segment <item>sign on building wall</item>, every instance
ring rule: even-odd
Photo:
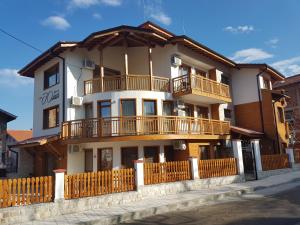
[[[49,91],[45,92],[41,95],[43,96],[39,98],[41,99],[41,104],[43,105],[51,103],[52,101],[59,98],[59,90],[51,90]]]

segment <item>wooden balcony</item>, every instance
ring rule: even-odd
[[[115,91],[126,90],[150,90],[155,91],[170,92],[170,78],[161,77],[146,75],[126,75],[122,76],[103,76],[103,80],[100,78],[84,81],[84,95],[91,94],[101,92]]]
[[[75,140],[79,141],[83,139],[91,139],[85,141],[101,141],[124,140],[122,141],[131,140],[147,140],[170,139],[219,139],[230,134],[230,124],[226,121],[213,120],[188,117],[168,116],[134,116],[132,117],[115,117],[101,118],[77,120],[65,122],[62,125],[62,130],[61,135],[63,140]]]
[[[191,75],[186,75],[178,77],[172,79],[173,91],[173,96],[178,97],[187,98],[191,100],[205,102],[210,104],[219,103],[224,103],[231,102],[230,90],[228,85],[221,83],[215,81],[204,77],[199,75],[193,75],[189,74]]]

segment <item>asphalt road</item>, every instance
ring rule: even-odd
[[[124,223],[128,225],[177,225],[181,224],[188,225],[263,225],[300,225],[300,185],[291,189],[266,197],[251,197],[251,196],[237,200],[238,199],[233,199],[230,201],[207,205],[185,211],[179,211],[162,215],[155,216],[129,223]]]

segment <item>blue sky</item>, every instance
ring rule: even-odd
[[[45,50],[57,41],[62,40],[76,41],[81,40],[92,32],[123,24],[132,25],[138,25],[145,21],[150,20],[177,34],[185,34],[224,55],[239,62],[266,62],[278,69],[287,76],[300,73],[300,46],[299,42],[300,30],[300,1],[295,0],[183,0],[53,0],[0,0],[0,28],[30,43],[40,49]],[[15,73],[39,54],[33,50],[0,33],[0,107],[18,116],[17,120],[8,124],[11,129],[32,129],[33,79],[20,77]]]

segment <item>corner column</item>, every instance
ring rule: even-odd
[[[103,48],[101,45],[99,48],[99,60],[100,74],[101,88],[101,92],[105,91],[104,90],[104,73],[103,58]]]
[[[153,90],[153,70],[152,55],[152,49],[149,44],[148,51],[148,56],[149,66],[150,82],[150,90]]]
[[[54,197],[55,195],[54,201],[58,201],[59,200],[64,199],[64,177],[66,170],[64,169],[57,169],[52,171],[55,173],[55,188]]]
[[[200,178],[199,175],[198,162],[198,158],[194,157],[190,157],[189,160],[191,164],[191,170],[192,180],[198,179]]]
[[[234,156],[237,160],[237,164],[238,170],[239,175],[244,175],[244,166],[243,162],[242,147],[241,140],[239,139],[236,139],[232,140],[232,145]]]
[[[135,180],[137,189],[139,189],[139,187],[144,186],[144,161],[142,160],[136,160],[134,161],[135,175]]]
[[[125,71],[125,90],[128,90],[128,82],[127,78],[128,74],[128,45],[126,37],[124,37],[123,45],[124,49],[124,63],[125,69],[124,67]]]
[[[259,139],[254,139],[252,140],[251,141],[251,148],[253,148],[253,153],[255,158],[255,162],[257,173],[261,172],[262,170],[261,156],[260,149]]]

